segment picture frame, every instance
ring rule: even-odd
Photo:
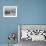
[[[17,17],[17,6],[3,6],[3,17]]]

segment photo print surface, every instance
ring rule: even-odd
[[[17,6],[3,6],[3,17],[17,17]]]
[[[20,40],[25,40],[38,41],[46,41],[46,25],[25,25],[27,24],[19,26],[20,28]]]

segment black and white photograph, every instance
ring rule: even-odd
[[[42,42],[46,42],[46,25],[37,25],[25,24],[22,24],[18,25],[18,40],[20,44],[20,46],[31,46],[31,44],[35,42],[35,43]]]
[[[3,17],[17,17],[17,6],[3,6]]]

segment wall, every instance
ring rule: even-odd
[[[17,28],[17,24],[46,24],[46,0],[0,0],[0,44],[7,44],[8,42],[7,35],[8,37],[9,32],[12,32],[10,31],[15,32],[16,32],[16,35],[18,31]],[[18,7],[18,17],[16,18],[4,18],[3,15],[3,6],[5,6],[6,5],[17,5]],[[17,44],[17,39],[16,42]]]
[[[3,6],[9,5],[7,6],[12,5],[14,6],[15,5],[19,6],[18,5],[18,0],[0,0],[0,44],[7,44],[9,42],[8,38],[8,34],[11,32],[16,32],[17,35],[17,27],[18,19],[16,18],[7,18],[3,17]],[[17,38],[15,42],[17,43],[17,41],[18,43]]]

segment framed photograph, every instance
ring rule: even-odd
[[[17,6],[3,6],[3,17],[17,17]]]
[[[19,25],[18,26],[18,40],[19,42],[23,40],[24,40],[28,41],[26,40],[37,41],[46,41],[46,25],[40,25],[36,24],[38,25],[34,24],[36,25],[30,24],[21,24]]]

